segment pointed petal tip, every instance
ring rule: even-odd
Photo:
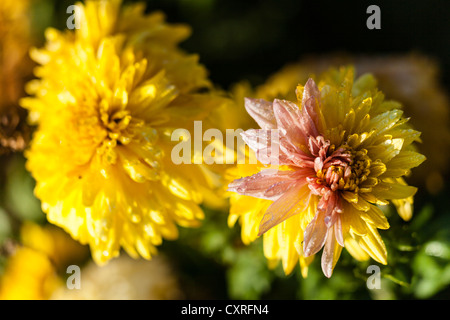
[[[312,94],[313,96],[319,93],[319,90],[317,85],[315,81],[311,78],[309,78],[306,83],[305,86],[305,91],[307,91],[307,94],[311,95]]]
[[[249,104],[255,103],[256,98],[255,100],[255,98],[245,97],[244,98],[244,104],[247,108],[248,103]]]
[[[331,278],[333,271],[333,270],[329,268],[327,268],[323,269],[323,271],[324,275],[328,278]]]
[[[312,256],[311,255],[311,249],[308,247],[304,248],[306,247],[303,247],[303,256],[306,257]]]
[[[236,188],[236,186],[240,184],[242,178],[240,179],[236,179],[230,182],[227,187],[229,188],[227,190],[231,189]]]
[[[260,223],[258,233],[258,237],[263,235],[264,234],[273,227],[272,220],[274,219],[267,219],[270,218],[265,215],[263,217],[263,218]]]
[[[266,224],[265,226],[262,222],[259,226],[259,228],[257,236],[259,237],[266,233],[270,228],[269,229]]]
[[[305,87],[308,86],[316,86],[316,84],[314,80],[312,79],[314,78],[308,78],[308,80],[306,82]]]

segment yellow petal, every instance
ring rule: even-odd
[[[404,199],[413,196],[417,192],[417,188],[415,187],[399,184],[401,183],[391,183],[383,181],[373,188],[372,192],[377,198],[384,199]]]
[[[389,228],[389,224],[386,217],[381,209],[376,206],[372,205],[370,209],[371,210],[369,210],[365,212],[361,212],[361,218],[363,219],[374,226],[379,229],[387,229]]]
[[[409,197],[405,199],[398,199],[392,200],[392,202],[395,206],[396,208],[398,213],[403,220],[408,221],[412,218],[413,212],[413,197]]]
[[[397,177],[402,176],[408,173],[410,169],[416,167],[425,161],[426,157],[416,152],[412,151],[402,151],[400,153],[387,163],[387,169],[385,173],[384,173],[382,177]]]
[[[367,253],[359,244],[357,240],[356,241],[353,237],[347,236],[344,240],[346,250],[357,260],[360,261],[367,261],[370,257]]]
[[[369,231],[365,236],[360,237],[359,244],[373,259],[382,264],[387,265],[387,251],[384,243],[382,239],[377,230],[369,225],[366,226]]]

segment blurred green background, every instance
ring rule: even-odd
[[[297,61],[304,57],[339,52],[355,54],[389,54],[416,51],[436,59],[440,66],[442,84],[448,90],[450,83],[450,23],[447,16],[450,11],[450,1],[441,0],[423,1],[376,1],[381,10],[381,30],[367,30],[366,25],[368,1],[232,0],[148,0],[147,11],[161,10],[166,13],[168,22],[189,24],[193,31],[192,36],[180,46],[189,52],[198,53],[201,61],[210,72],[211,81],[224,89],[243,79],[257,86],[287,63]],[[180,229],[180,239],[176,241],[165,241],[159,250],[170,258],[176,269],[185,298],[193,299],[450,299],[450,188],[447,174],[444,187],[438,194],[431,194],[421,188],[415,198],[415,214],[411,222],[402,222],[392,208],[386,212],[392,227],[381,233],[389,252],[389,266],[380,266],[382,278],[381,290],[369,290],[366,285],[368,265],[374,262],[358,263],[344,251],[331,279],[323,277],[318,258],[311,265],[307,280],[301,277],[298,266],[290,276],[285,276],[280,266],[274,270],[269,270],[262,253],[262,238],[249,246],[242,245],[239,227],[228,229],[227,224],[227,212],[208,210],[203,227],[196,229]],[[32,193],[34,181],[24,169],[23,155],[15,154],[0,157],[0,242],[15,236],[22,221],[29,220],[44,223],[45,217]],[[67,18],[66,9],[74,1],[60,0],[37,0],[33,8],[34,32],[42,45],[44,27],[53,26],[63,30]],[[0,254],[0,271],[7,258]]]

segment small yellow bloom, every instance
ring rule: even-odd
[[[6,269],[0,280],[0,300],[44,300],[49,298],[53,291],[61,285],[62,281],[57,275],[54,267],[48,256],[42,252],[26,247],[19,247],[7,261]]]
[[[119,255],[121,246],[132,256],[150,259],[164,239],[176,239],[178,235],[177,225],[194,228],[204,216],[200,206],[211,185],[210,170],[202,165],[174,165],[170,157],[175,142],[171,141],[171,132],[178,127],[192,130],[194,120],[201,120],[224,100],[209,92],[198,93],[211,88],[205,68],[199,64],[197,55],[188,55],[176,46],[190,34],[188,26],[166,24],[162,13],[144,14],[145,6],[141,3],[120,7],[122,1],[106,1],[87,1],[85,5],[78,3],[82,17],[80,28],[72,32],[61,32],[54,29],[47,29],[45,48],[32,50],[32,57],[41,65],[35,70],[38,79],[30,82],[27,88],[32,97],[22,100],[22,105],[29,110],[30,120],[38,125],[30,148],[26,153],[28,167],[36,181],[35,192],[49,221],[63,228],[83,244],[89,244],[94,260],[99,264]]]
[[[72,264],[82,264],[89,254],[88,248],[81,245],[70,237],[67,233],[53,225],[47,225],[43,226],[27,221],[22,224],[20,231],[20,243],[13,248],[11,254],[8,258],[5,271],[0,278],[0,299],[26,300],[49,299],[56,289],[65,284],[60,275],[65,274],[68,266]]]
[[[79,263],[87,259],[89,255],[88,247],[83,246],[73,239],[65,232],[61,229],[53,225],[49,224],[43,226],[27,221],[21,226],[20,235],[21,243],[24,247],[29,248],[44,254],[48,257],[58,272],[65,273],[68,266],[74,263]]]

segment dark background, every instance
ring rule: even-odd
[[[384,54],[418,52],[434,58],[441,66],[442,80],[448,89],[450,82],[450,0],[430,0],[353,1],[251,0],[147,0],[147,11],[161,10],[166,13],[168,22],[189,24],[192,28],[193,32],[190,38],[180,45],[188,51],[199,54],[201,62],[209,69],[211,80],[225,88],[235,82],[245,78],[256,84],[262,83],[267,76],[277,71],[287,63],[296,61],[308,55],[341,52],[355,54]],[[381,8],[381,30],[369,30],[366,26],[366,21],[370,14],[366,13],[367,7],[373,4]],[[73,1],[55,1],[55,12],[63,12]],[[64,27],[66,16],[62,16],[58,23]],[[137,2],[133,0],[125,0],[125,2]]]

